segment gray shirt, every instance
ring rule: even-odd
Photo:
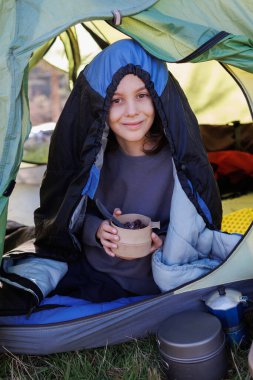
[[[137,213],[146,215],[150,217],[152,221],[161,221],[161,231],[166,232],[169,221],[171,198],[174,184],[171,153],[166,145],[158,154],[147,156],[149,155],[137,156],[128,156],[119,149],[115,152],[109,152],[105,154],[103,166],[101,172],[99,184],[96,192],[95,197],[101,200],[112,213],[115,208],[120,208],[123,214],[128,213]],[[107,255],[96,239],[96,231],[103,220],[98,217],[88,213],[85,220],[83,231],[83,246],[87,259],[93,268],[97,270],[108,274],[121,285],[121,287],[131,292],[139,294],[149,294],[158,293],[159,291],[153,279],[151,267],[151,255],[142,258],[129,261]]]

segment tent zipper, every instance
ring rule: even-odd
[[[221,31],[203,44],[190,54],[184,58],[180,60],[176,61],[176,63],[183,63],[191,61],[196,58],[200,55],[204,53],[206,51],[211,48],[219,42],[226,37],[230,35],[230,33],[223,31]]]

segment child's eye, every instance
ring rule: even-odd
[[[121,99],[119,98],[113,98],[111,102],[113,104],[119,104],[121,101]]]
[[[149,97],[149,94],[147,93],[141,93],[136,96],[141,99],[142,99],[146,97]]]

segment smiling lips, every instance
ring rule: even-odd
[[[134,122],[122,123],[123,125],[124,126],[130,129],[134,129],[133,130],[137,129],[141,126],[142,122],[143,121],[138,121],[140,122]]]

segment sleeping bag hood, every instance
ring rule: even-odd
[[[35,231],[36,236],[35,245],[36,253],[40,256],[67,262],[77,259],[82,249],[79,237],[85,216],[85,211],[88,197],[93,199],[99,180],[99,175],[102,164],[98,157],[102,156],[106,145],[106,121],[111,99],[121,79],[129,73],[136,75],[142,79],[151,95],[170,147],[178,178],[185,193],[210,229],[219,229],[221,221],[221,203],[215,179],[204,148],[202,142],[197,121],[180,86],[169,72],[165,63],[151,56],[137,43],[129,39],[116,42],[97,55],[93,60],[80,74],[73,90],[68,99],[57,124],[51,140],[47,169],[42,184],[40,192],[40,206],[35,212]]]

